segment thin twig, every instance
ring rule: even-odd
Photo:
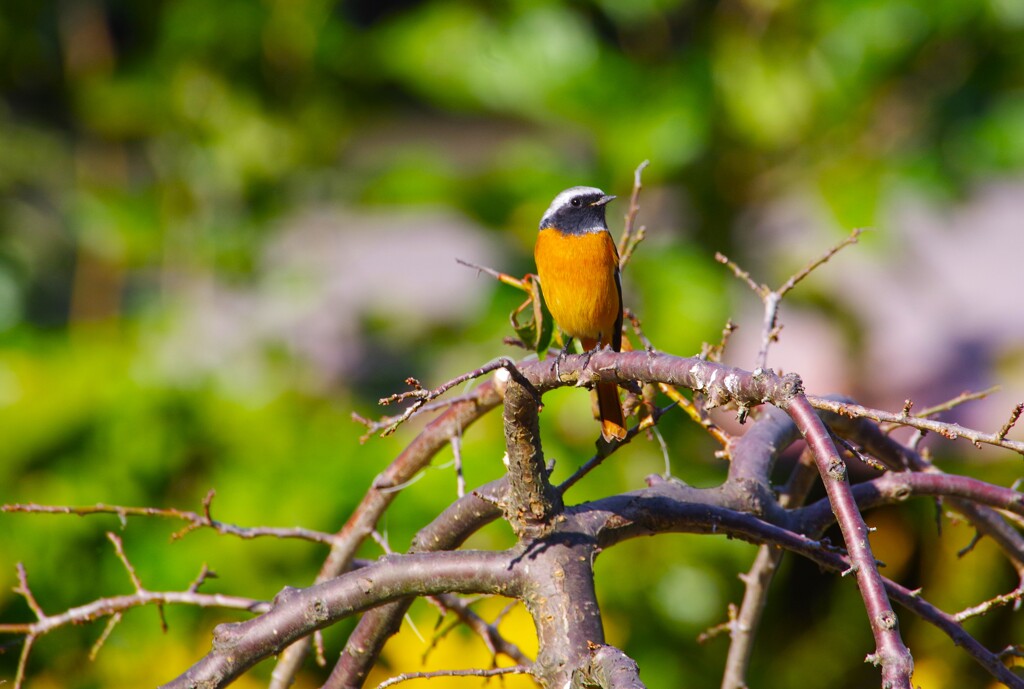
[[[154,591],[98,599],[87,604],[70,608],[61,613],[46,616],[37,622],[0,624],[0,633],[39,636],[66,625],[93,621],[117,612],[147,605],[166,604],[187,605],[206,608],[222,608],[240,610],[261,614],[270,610],[270,604],[260,600],[220,594],[203,594],[179,591],[158,592]]]
[[[696,404],[684,395],[677,387],[664,383],[659,383],[658,388],[687,414],[692,420],[698,424],[725,448],[722,452],[727,453],[731,438],[723,429],[713,422],[703,407]]]
[[[420,672],[406,673],[392,677],[378,685],[376,689],[384,689],[402,682],[418,679],[425,679],[443,677],[491,677],[510,674],[533,674],[532,667],[516,665],[511,667],[484,669],[452,670],[443,670],[428,672]]]
[[[812,261],[802,269],[788,279],[777,291],[780,297],[783,296],[816,269],[831,259],[834,255],[847,246],[857,243],[859,236],[869,228],[854,228],[850,235],[829,249],[822,255]]]
[[[735,604],[729,603],[727,607],[727,620],[706,629],[697,636],[696,642],[702,645],[724,634],[732,632],[736,622],[738,609]],[[763,548],[768,546],[760,546]]]
[[[649,164],[649,160],[644,160],[636,169],[634,173],[634,182],[630,199],[630,204],[625,215],[624,229],[618,244],[619,262],[620,272],[624,270],[637,246],[643,241],[646,235],[646,229],[643,225],[635,229],[635,222],[639,209],[639,195],[642,188],[641,176],[643,171]]]
[[[955,423],[947,423],[908,415],[896,414],[851,403],[837,401],[808,395],[808,399],[814,408],[833,412],[851,418],[865,418],[880,422],[893,423],[936,433],[950,440],[961,438],[971,441],[978,447],[983,443],[1008,449],[1024,455],[1024,442],[1007,439],[996,434],[984,433],[967,428]]]
[[[957,622],[961,622],[972,617],[986,614],[992,609],[996,607],[1019,602],[1024,596],[1024,587],[1020,587],[1008,593],[997,596],[978,605],[965,609],[960,612],[953,615]]]
[[[601,464],[608,457],[620,448],[631,442],[638,434],[654,426],[666,412],[676,405],[654,410],[652,414],[644,419],[640,424],[628,430],[625,438],[615,443],[603,443],[599,445],[597,453],[581,466],[568,478],[556,487],[557,491],[563,494],[577,482]]]
[[[501,357],[479,368],[456,377],[431,390],[425,390],[415,378],[407,378],[406,382],[414,389],[401,393],[396,393],[385,398],[380,398],[379,403],[384,406],[414,398],[414,403],[392,423],[387,426],[381,434],[381,437],[390,435],[403,423],[421,410],[426,403],[438,397],[454,387],[469,380],[475,379],[499,369],[505,369],[512,377],[525,386],[536,396],[536,392],[531,384],[519,372],[514,362],[506,357]]]
[[[456,475],[456,479],[457,497],[460,498],[464,497],[466,490],[466,484],[463,469],[461,453],[461,433],[456,433],[451,438],[450,442],[452,447],[454,459],[454,467]]]
[[[107,536],[114,546],[118,558],[126,570],[136,592],[144,592],[145,590],[134,568],[126,556],[121,539],[115,534],[111,532],[107,532]]]
[[[287,539],[298,539],[333,545],[336,539],[335,535],[302,528],[246,527],[242,527],[212,519],[209,515],[209,501],[214,496],[214,491],[209,491],[204,501],[205,516],[196,512],[169,508],[137,507],[98,504],[90,506],[54,506],[31,503],[19,504],[8,504],[0,506],[0,513],[19,513],[56,514],[86,516],[101,514],[116,515],[124,526],[129,516],[162,517],[190,522],[184,529],[172,535],[172,540],[179,539],[189,532],[202,528],[210,528],[222,534],[235,536],[244,539],[267,537]]]
[[[204,584],[207,579],[213,578],[217,578],[217,574],[213,571],[209,569],[208,565],[204,561],[199,574],[188,587],[187,591],[192,593],[197,592],[200,587]]]
[[[108,620],[103,632],[91,648],[88,656],[91,663],[96,660],[99,652],[117,624],[122,620],[123,612],[115,612]]]
[[[397,421],[402,415],[386,416],[376,420],[366,418],[356,412],[351,412],[351,418],[367,428],[367,432],[359,438],[359,443],[363,444],[372,437]],[[422,414],[445,409],[461,401],[471,399],[472,395],[468,394],[441,400],[435,400],[422,406],[417,413]]]
[[[762,301],[764,308],[761,345],[757,357],[757,368],[766,368],[768,350],[772,342],[776,341],[781,328],[778,324],[778,311],[782,298],[801,281],[817,268],[829,260],[841,249],[858,241],[858,237],[864,232],[866,228],[855,228],[849,236],[826,251],[790,277],[776,290],[772,290],[765,284],[756,283],[748,272],[726,256],[716,252],[716,260],[730,268],[736,277],[744,282]]]
[[[529,293],[530,289],[527,285],[528,280],[533,276],[528,274],[525,278],[517,278],[488,267],[480,266],[461,259],[455,258],[457,263],[464,266],[487,274],[501,282],[525,291]]]
[[[440,607],[442,614],[450,610],[458,620],[446,628],[436,632],[430,646],[424,653],[424,662],[430,652],[445,635],[460,624],[464,624],[479,636],[492,656],[492,661],[497,667],[497,656],[501,653],[524,667],[532,662],[518,646],[502,636],[498,627],[505,614],[519,602],[513,600],[500,611],[493,621],[489,623],[469,607],[480,598],[478,597],[465,599],[455,594],[443,594],[428,598]],[[438,626],[443,621],[443,617],[438,620]]]
[[[314,658],[318,667],[326,667],[327,663],[324,648],[324,644],[322,630],[316,630],[313,635]]]
[[[14,684],[14,689],[21,689],[25,679],[28,659],[30,655],[32,647],[36,638],[34,634],[27,635],[20,654]]]
[[[644,332],[639,317],[633,311],[628,308],[624,308],[624,320],[630,323],[634,333],[646,351],[654,351],[655,348]]]
[[[118,558],[124,566],[135,589],[136,593],[143,594],[147,593],[141,582],[134,567],[129,560],[124,549],[122,539],[112,532],[107,532],[107,536],[114,546],[116,554]],[[162,629],[166,634],[168,627],[164,607],[161,602],[156,602],[156,605],[160,619]]]
[[[15,587],[14,592],[20,594],[26,601],[29,607],[40,621],[47,619],[47,616],[36,600],[28,584],[26,571],[24,565],[19,562],[16,566],[19,584]]]
[[[36,600],[29,586],[26,571],[22,563],[17,563],[18,586],[13,590],[22,596],[37,618],[35,622],[0,624],[0,634],[19,634],[25,636],[15,676],[14,689],[21,689],[25,678],[28,659],[36,639],[58,628],[70,625],[77,625],[109,616],[109,620],[102,634],[90,651],[89,658],[93,660],[127,609],[149,605],[157,605],[161,611],[161,621],[166,631],[166,624],[162,611],[164,604],[183,604],[201,607],[219,607],[245,610],[256,613],[265,613],[271,608],[269,603],[234,596],[199,594],[191,590],[184,592],[155,592],[144,590],[116,535],[108,534],[122,562],[128,571],[136,590],[135,594],[99,599],[54,615],[47,615]]]
[[[1018,403],[1013,409],[1007,422],[1000,429],[996,436],[996,439],[1003,440],[1016,423],[1024,410],[1024,403]]]
[[[734,604],[729,605],[728,629],[730,633],[730,644],[721,685],[722,689],[740,689],[747,686],[747,674],[756,638],[767,602],[769,589],[781,562],[784,550],[764,544],[759,547],[753,564],[748,572],[739,576],[745,587],[743,599],[738,610]],[[805,448],[791,472],[788,480],[778,497],[780,506],[789,509],[803,505],[817,475],[813,454]]]
[[[722,335],[719,343],[713,345],[706,343],[702,344],[701,358],[711,361],[717,362],[721,362],[724,352],[732,333],[736,331],[738,327],[730,318],[723,328]]]
[[[958,406],[967,402],[974,401],[982,399],[999,390],[999,386],[993,386],[985,390],[974,392],[964,391],[957,396],[939,404],[924,409],[916,413],[914,416],[923,417],[928,417],[938,413],[951,410]]]
[[[717,251],[715,257],[716,261],[725,265],[730,269],[737,278],[746,283],[749,288],[763,300],[771,290],[766,285],[756,283],[751,277],[749,273],[741,268],[734,262],[725,255]]]

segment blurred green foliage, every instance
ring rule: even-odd
[[[708,259],[715,249],[751,256],[744,217],[788,189],[812,190],[842,227],[872,224],[893,190],[911,188],[942,203],[955,200],[986,179],[1024,169],[1024,5],[1014,0],[723,1],[420,1],[230,0],[14,2],[0,4],[0,436],[1,501],[71,505],[104,503],[197,509],[212,488],[214,517],[235,523],[337,529],[373,478],[412,436],[414,425],[361,446],[350,412],[377,415],[376,400],[411,374],[431,385],[502,354],[515,290],[477,281],[481,301],[423,322],[374,305],[296,335],[278,310],[327,288],[305,276],[275,270],[275,260],[289,250],[317,258],[318,245],[285,242],[310,211],[344,208],[391,217],[445,207],[467,217],[499,258],[493,268],[520,275],[532,269],[529,251],[539,214],[559,189],[594,183],[625,197],[637,162],[652,160],[644,181],[684,209],[685,224],[655,227],[624,275],[627,298],[658,347],[684,354],[717,339],[730,310],[724,273]],[[49,612],[129,590],[128,579],[103,533],[117,530],[147,588],[182,589],[206,562],[221,576],[205,588],[262,598],[312,579],[325,552],[318,546],[193,534],[169,544],[180,523],[5,514],[0,519],[0,590],[15,585],[14,562],[24,562],[36,597]],[[650,687],[713,686],[720,674],[725,642],[695,647],[696,634],[723,619],[754,550],[722,538],[665,537],[625,545],[603,555],[597,569],[611,637],[639,661]],[[758,687],[862,687],[877,682],[875,670],[859,661],[872,647],[854,586],[788,560],[754,662]],[[236,614],[177,609],[164,636],[152,610],[130,611],[91,667],[79,669],[101,626],[68,628],[37,643],[30,666],[36,686],[127,687],[167,680],[204,652],[211,624]],[[1013,586],[1012,572],[984,547],[961,564],[950,553],[968,538],[961,530],[901,547],[904,577],[953,609]],[[590,454],[586,396],[567,389],[548,396],[543,421],[546,449],[563,477]],[[988,687],[967,659],[922,624],[904,622],[924,687]],[[399,497],[383,528],[396,549],[455,496],[451,469],[439,467]],[[711,485],[725,476],[709,441],[681,422],[664,427],[676,472],[695,485]],[[578,488],[575,501],[634,486],[664,466],[657,445],[640,443]],[[500,475],[500,418],[474,426],[462,448],[470,486]],[[918,504],[889,517],[891,534],[929,534],[930,507]],[[1021,638],[1021,623],[996,612],[972,628],[993,644]],[[23,600],[0,593],[0,620],[30,619]],[[308,331],[344,360],[329,366],[306,350]],[[473,542],[489,548],[509,543],[509,532],[496,525]],[[358,254],[367,271],[389,272],[389,253]],[[0,655],[0,677],[10,680],[17,660],[16,643]],[[359,220],[331,227],[347,243],[366,233]],[[316,686],[324,671],[310,667],[301,686]],[[431,274],[464,270],[450,263],[428,267]],[[451,240],[442,249],[455,258],[464,247]]]

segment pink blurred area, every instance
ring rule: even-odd
[[[322,388],[350,374],[365,356],[364,322],[375,317],[400,341],[412,342],[437,325],[461,323],[477,314],[492,289],[491,283],[480,280],[476,272],[455,263],[457,258],[480,265],[498,265],[501,254],[498,240],[460,215],[446,210],[423,208],[371,212],[324,208],[300,213],[284,221],[275,238],[265,247],[256,283],[240,287],[220,280],[216,275],[182,283],[178,307],[182,313],[161,348],[165,363],[204,373],[234,365],[244,372],[246,359],[257,360],[268,346],[282,346],[309,371],[307,387]]]
[[[1001,387],[989,397],[944,414],[943,418],[994,432],[1024,396],[1024,179],[1008,179],[984,184],[961,203],[940,205],[909,194],[894,194],[879,223],[854,246],[847,247],[790,294],[813,291],[826,295],[836,310],[852,317],[856,334],[836,329],[833,318],[792,298],[780,311],[784,329],[770,354],[769,366],[801,374],[809,390],[820,394],[848,391],[864,403],[899,412],[907,398],[919,409],[948,400],[965,391],[979,391],[997,384]],[[785,278],[784,269],[793,270],[839,240],[845,231],[829,221],[828,214],[805,194],[773,205],[754,222],[752,237],[757,246],[755,276],[771,276],[775,286]],[[760,305],[751,294],[741,296],[743,328],[734,336],[731,351],[739,366],[752,361],[758,348]],[[1024,438],[1024,428],[1011,430],[1010,437]],[[737,292],[747,289],[737,282]]]

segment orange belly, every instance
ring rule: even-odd
[[[539,231],[535,249],[535,259],[545,302],[555,322],[567,334],[581,340],[596,340],[603,345],[612,342],[613,333],[622,309],[616,277],[618,262],[616,248],[609,233],[605,231],[574,235],[564,234],[551,228]]]

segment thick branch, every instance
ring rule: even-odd
[[[866,510],[882,505],[900,502],[914,496],[931,496],[954,497],[1006,510],[1024,517],[1024,495],[1011,489],[997,486],[969,477],[939,473],[891,472],[878,478],[858,484],[851,489],[859,509]],[[811,534],[820,534],[833,523],[830,504],[824,500],[809,506],[796,515],[801,525],[800,531]]]
[[[88,506],[61,506],[41,505],[33,503],[0,505],[0,512],[75,515],[83,516],[107,514],[117,516],[123,526],[129,516],[159,517],[182,520],[188,522],[188,526],[172,535],[173,539],[182,538],[186,533],[202,528],[210,528],[222,534],[232,535],[244,539],[251,539],[265,537],[300,539],[332,545],[339,540],[335,535],[297,527],[286,528],[268,527],[243,527],[215,520],[211,517],[211,504],[215,493],[211,489],[204,500],[204,513],[168,508],[138,507],[100,504]]]
[[[759,415],[745,434],[732,442],[729,451],[731,458],[728,480],[721,486],[721,490],[737,500],[728,506],[766,517],[769,521],[780,522],[783,512],[770,484],[770,477],[775,463],[780,453],[792,444],[799,437],[799,433],[791,418],[782,410],[776,407],[767,407]]]
[[[850,569],[850,560],[817,541],[760,520],[752,516],[722,508],[682,501],[671,497],[681,487],[677,484],[665,482],[644,490],[606,498],[567,510],[567,519],[559,528],[572,532],[582,531],[595,537],[603,549],[625,539],[668,532],[695,533],[716,533],[755,542],[775,545],[799,554],[830,570],[841,572]],[[963,629],[954,617],[936,608],[918,595],[882,577],[886,595],[940,629],[958,646],[963,648],[994,677],[1013,689],[1024,689],[1024,681],[1005,667],[997,655],[989,651]]]
[[[286,588],[274,599],[271,611],[246,622],[219,625],[214,631],[213,650],[184,674],[162,686],[166,689],[212,689],[225,686],[261,660],[281,651],[295,641],[355,613],[411,595],[430,595],[447,592],[486,593],[510,596],[519,596],[520,576],[515,565],[516,552],[456,551],[452,552],[387,556],[371,565],[305,589]]]
[[[504,424],[509,490],[504,507],[506,518],[519,536],[539,535],[563,508],[561,494],[550,482],[541,446],[538,416],[539,400],[534,391],[510,376],[506,384],[503,419]]]
[[[752,372],[695,357],[686,358],[658,352],[637,351],[623,352],[602,350],[582,355],[571,355],[564,358],[559,368],[561,378],[557,377],[548,361],[528,361],[518,365],[520,371],[537,388],[544,391],[575,382],[581,386],[603,381],[629,384],[635,381],[642,383],[665,383],[686,387],[703,393],[709,409],[731,401],[744,408],[766,403],[782,404],[800,390],[799,378],[794,375],[780,376],[769,370],[756,370]]]
[[[639,667],[635,661],[617,648],[605,645],[595,645],[590,650],[590,658],[587,664],[573,672],[570,689],[646,689],[639,677]]]
[[[336,536],[336,540],[316,579],[316,583],[322,583],[337,576],[349,568],[357,550],[376,527],[378,521],[397,494],[397,488],[410,480],[429,463],[436,453],[447,446],[453,436],[461,433],[474,422],[501,402],[501,393],[491,380],[477,387],[472,396],[456,403],[427,425],[391,464],[376,479],[346,523]],[[281,656],[273,673],[269,689],[288,689],[309,648],[309,639],[303,639],[292,648],[287,649]]]
[[[359,689],[375,663],[385,642],[397,632],[404,616],[413,601],[411,597],[369,610],[363,616],[350,636],[342,653],[323,689]],[[507,491],[507,480],[499,479],[458,500],[415,536],[410,551],[419,552],[450,550],[456,548],[480,528],[500,516],[496,501]]]
[[[924,473],[943,475],[944,473],[911,448],[901,444],[882,431],[876,423],[864,418],[855,418],[823,411],[823,416],[830,427],[843,436],[860,444],[871,454],[877,457],[890,466],[903,467]],[[960,513],[977,528],[979,532],[993,539],[1013,563],[1019,575],[1024,581],[1024,536],[1011,526],[993,509],[951,496],[946,503]]]
[[[850,554],[851,568],[856,575],[858,585],[868,613],[869,621],[876,643],[876,652],[871,660],[881,665],[884,686],[902,689],[910,689],[913,664],[910,652],[902,640],[898,628],[898,620],[889,601],[868,540],[868,530],[851,492],[846,467],[827,429],[803,395],[794,398],[788,405],[788,410],[812,450],[830,502]]]
[[[529,573],[524,579],[524,602],[532,617],[537,631],[538,655],[535,665],[535,674],[546,687],[563,687],[568,684],[574,671],[590,662],[589,649],[595,644],[604,644],[602,620],[594,586],[593,560],[596,554],[594,541],[579,534],[564,533],[559,537],[533,541],[524,557],[530,560]]]
[[[761,545],[749,572],[740,576],[745,586],[744,596],[738,612],[729,625],[731,641],[721,684],[722,689],[742,689],[747,686],[746,678],[756,636],[767,601],[768,589],[776,573],[784,551],[768,545]],[[805,450],[794,467],[789,480],[779,496],[779,502],[782,507],[789,508],[802,504],[817,475],[813,457],[809,450]],[[795,426],[789,423],[794,432]]]

